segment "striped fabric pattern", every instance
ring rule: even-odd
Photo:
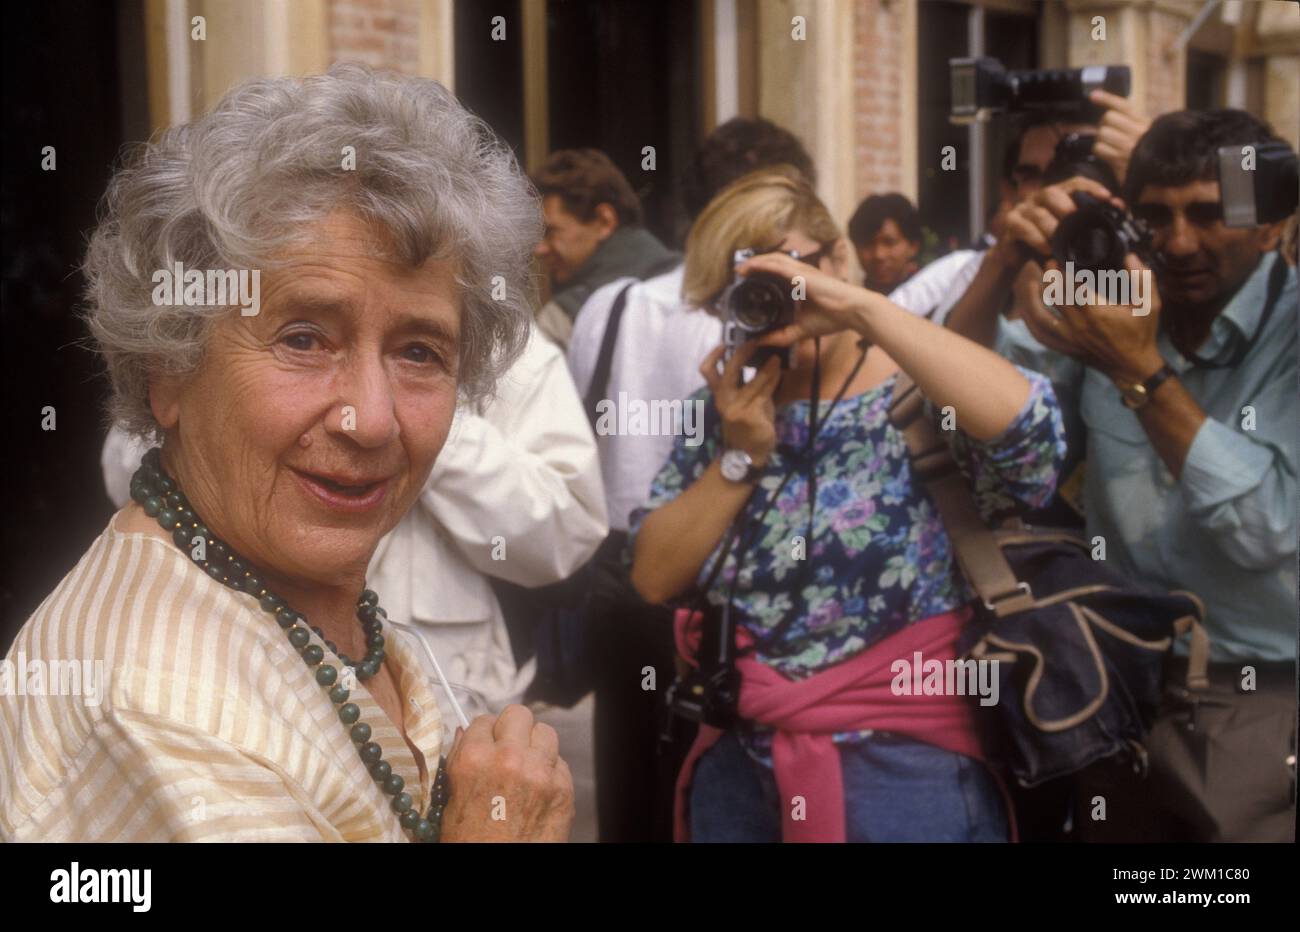
[[[326,692],[252,595],[234,592],[210,578],[171,543],[153,535],[118,531],[115,516],[78,563],[21,629],[6,658],[20,671],[19,661],[103,661],[99,695],[19,695],[16,682],[0,696],[0,840],[20,841],[406,841],[388,797],[368,773]],[[403,705],[407,735],[427,761],[423,776],[401,733],[359,682],[350,696],[421,812],[426,809],[444,735],[440,711],[409,635],[387,628],[387,655]]]

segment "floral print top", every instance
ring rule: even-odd
[[[846,660],[910,624],[962,606],[975,598],[954,560],[943,523],[923,484],[913,482],[904,436],[887,420],[896,375],[878,385],[834,405],[821,401],[816,449],[816,506],[810,535],[808,466],[803,453],[809,435],[809,401],[799,400],[781,407],[776,414],[777,445],[745,510],[743,540],[751,541],[737,582],[737,544],[706,596],[720,607],[735,582],[733,613],[738,623],[758,640],[755,657],[795,680]],[[1053,494],[1066,447],[1062,419],[1050,382],[1041,374],[1021,369],[1032,388],[1023,408],[1000,437],[980,442],[956,430],[943,430],[943,413],[925,406],[971,484],[981,514],[989,520],[1045,504]],[[669,502],[698,479],[722,450],[721,421],[707,388],[691,398],[705,401],[703,440],[693,447],[678,436],[672,453],[652,483],[648,504],[630,514],[629,552],[648,512]],[[749,722],[739,731],[742,742],[755,758],[770,764],[770,730]],[[787,471],[798,464],[756,534],[754,525]],[[704,585],[722,546],[721,541],[699,572],[696,585]],[[870,732],[837,733],[836,742],[859,740]],[[764,643],[780,624],[779,636]]]

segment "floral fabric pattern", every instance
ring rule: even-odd
[[[743,533],[706,595],[719,608],[735,586],[732,610],[738,625],[756,638],[755,657],[795,680],[849,659],[911,623],[958,608],[975,597],[956,565],[942,521],[923,484],[913,481],[904,437],[887,419],[896,376],[859,395],[819,406],[820,428],[812,458],[816,469],[816,504],[810,520],[807,446],[810,401],[795,401],[776,413],[777,445],[743,514]],[[1053,493],[1066,448],[1061,417],[1049,380],[1037,373],[1020,369],[1032,386],[1026,404],[1001,436],[980,442],[957,429],[943,430],[943,413],[926,407],[970,483],[982,516],[989,520],[1045,504]],[[723,449],[720,419],[707,388],[691,397],[706,401],[703,442],[689,447],[681,436],[653,483],[647,505],[631,514],[629,554],[647,513],[669,502],[696,481]],[[741,735],[751,752],[766,759],[762,728],[746,728]],[[722,547],[721,541],[702,568],[695,584],[703,587]],[[786,474],[794,469],[759,527],[754,526]],[[694,592],[682,604],[699,604]]]

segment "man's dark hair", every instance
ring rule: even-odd
[[[859,248],[865,246],[877,233],[887,220],[893,220],[906,240],[918,244],[922,239],[922,226],[920,217],[916,209],[902,193],[888,193],[880,195],[872,195],[863,200],[850,219],[848,226],[849,239]]]
[[[556,150],[531,178],[541,196],[554,195],[559,197],[566,210],[585,223],[594,219],[598,204],[609,204],[614,210],[622,226],[633,226],[641,223],[642,215],[640,201],[622,173],[604,153],[594,148]]]
[[[1270,126],[1247,112],[1236,109],[1174,111],[1158,117],[1141,138],[1131,154],[1124,186],[1123,198],[1130,206],[1134,204],[1146,186],[1175,187],[1198,181],[1218,180],[1218,150],[1221,146],[1259,144],[1278,140]]]
[[[682,180],[683,202],[690,218],[695,218],[720,191],[732,182],[753,171],[781,164],[791,165],[801,173],[811,186],[816,186],[816,174],[813,161],[797,136],[768,120],[736,117],[715,128],[696,151]]]
[[[1011,125],[1011,135],[1009,143],[1004,151],[1001,168],[1003,180],[1014,184],[1014,171],[1019,163],[1020,151],[1025,137],[1031,130],[1044,126],[1055,126],[1061,124],[1083,124],[1096,125],[1085,111],[1071,110],[1049,111],[1027,111],[1017,115]]]

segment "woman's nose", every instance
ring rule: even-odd
[[[358,361],[350,363],[343,381],[343,389],[336,404],[327,419],[327,429],[351,438],[361,446],[369,448],[380,447],[396,439],[399,429],[395,408],[395,398],[388,375],[380,360]]]

